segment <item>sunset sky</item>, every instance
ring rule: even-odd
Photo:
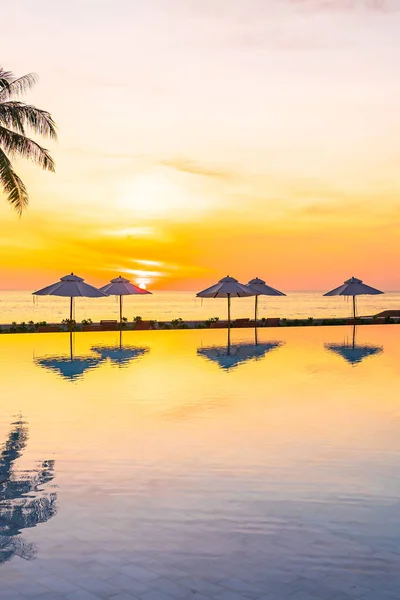
[[[51,112],[59,128],[59,144],[48,144],[58,165],[55,176],[21,161],[17,169],[29,188],[31,203],[21,220],[3,200],[0,204],[0,288],[5,289],[36,289],[72,271],[97,285],[120,273],[153,289],[202,289],[228,273],[246,282],[255,275],[284,290],[330,290],[352,274],[383,290],[400,290],[400,77],[400,0],[70,0],[66,2],[17,0],[3,9],[1,65],[19,75],[35,70],[41,79],[25,100]]]

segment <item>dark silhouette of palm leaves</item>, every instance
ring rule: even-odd
[[[11,161],[15,158],[28,158],[45,170],[55,172],[55,164],[49,152],[28,136],[32,133],[45,138],[57,139],[56,126],[49,112],[21,102],[18,98],[32,87],[38,80],[37,75],[32,73],[17,78],[10,72],[0,67],[0,183],[6,193],[8,201],[20,215],[28,204],[29,198],[25,185],[15,172]]]
[[[57,497],[56,493],[43,492],[43,488],[54,479],[54,461],[43,461],[36,470],[28,473],[15,473],[14,464],[25,448],[28,437],[27,427],[21,419],[14,423],[9,436],[0,453],[0,564],[16,555],[29,560],[35,557],[36,550],[33,544],[25,542],[20,535],[22,530],[45,522],[55,515],[57,510],[56,503]]]

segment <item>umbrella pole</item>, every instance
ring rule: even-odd
[[[70,300],[70,320],[69,325],[71,333],[72,331],[72,326],[73,308],[73,297],[71,297]]]
[[[231,314],[230,310],[231,306],[231,299],[230,294],[227,294],[228,300],[228,329],[230,329],[231,325]]]
[[[255,299],[255,324],[257,327],[257,317],[258,301],[258,297],[256,294]]]
[[[353,296],[353,318],[356,319],[356,296]]]
[[[120,295],[120,330],[122,330],[122,295]]]

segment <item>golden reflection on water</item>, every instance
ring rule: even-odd
[[[331,348],[354,348],[351,327],[259,329],[257,341],[252,330],[232,330],[229,350],[225,330],[124,332],[121,341],[118,333],[76,333],[70,342],[68,334],[0,335],[0,370],[2,393],[0,420],[0,445],[8,440],[10,425],[22,416],[30,435],[23,453],[14,460],[16,473],[38,473],[38,465],[56,465],[52,474],[57,491],[57,515],[23,532],[24,544],[33,544],[44,561],[60,555],[81,560],[108,547],[129,558],[153,552],[183,569],[186,560],[198,569],[201,556],[219,560],[246,561],[255,566],[259,553],[274,572],[286,564],[296,576],[315,566],[321,574],[348,572],[356,562],[368,574],[372,560],[377,573],[382,564],[378,551],[399,553],[400,443],[400,369],[399,326],[360,326],[354,346],[380,349],[353,362]],[[88,368],[66,378],[64,369],[77,358],[88,363]],[[238,359],[234,364],[221,363],[225,350]],[[272,545],[272,540],[284,539],[283,545]],[[321,558],[321,540],[326,553]]]
[[[76,333],[70,341],[68,334],[0,335],[1,404],[0,421],[0,462],[9,439],[11,423],[23,422],[30,437],[13,458],[14,482],[39,480],[45,466],[44,479],[31,489],[48,511],[32,512],[33,518],[22,531],[21,543],[0,534],[0,542],[21,553],[37,552],[34,569],[50,568],[55,561],[62,570],[67,560],[83,565],[106,550],[124,561],[147,559],[151,568],[156,559],[213,581],[223,567],[234,578],[245,563],[250,573],[259,568],[260,575],[285,576],[289,568],[292,576],[333,576],[335,582],[354,573],[356,578],[378,575],[371,585],[376,590],[388,573],[396,577],[399,552],[400,446],[400,372],[399,326],[361,326],[353,343],[351,327],[260,329],[256,341],[252,330],[232,330],[229,348],[225,330],[157,331],[124,332],[121,341],[118,333]],[[368,354],[349,361],[346,352],[354,347],[369,348]],[[1,566],[4,579],[15,577],[14,558]],[[0,496],[0,523],[7,517],[8,505]],[[29,494],[18,502],[30,504]],[[335,351],[343,346],[346,354]]]
[[[38,361],[51,357],[69,356],[68,334],[0,336],[1,374],[3,395],[1,428],[15,413],[20,413],[36,430],[32,443],[44,445],[64,455],[84,453],[87,457],[109,452],[134,451],[140,439],[141,448],[163,461],[190,445],[196,450],[199,444],[211,457],[213,444],[221,449],[235,437],[237,443],[246,444],[245,451],[253,453],[258,445],[274,447],[290,455],[295,447],[311,448],[319,443],[357,445],[395,444],[386,428],[390,430],[393,417],[398,415],[399,370],[398,327],[361,327],[358,336],[360,342],[385,347],[382,354],[368,357],[354,368],[339,356],[324,349],[326,343],[342,344],[351,328],[262,329],[259,333],[259,344],[278,343],[273,351],[241,363],[234,370],[219,369],[219,364],[198,355],[199,349],[212,347],[223,348],[226,343],[226,331],[206,331],[124,332],[124,343],[131,347],[146,348],[122,369],[116,370],[114,364],[103,357],[94,370],[90,368],[72,383],[48,369],[38,368]],[[110,332],[101,334],[74,334],[74,351],[77,356],[93,358],[100,355],[92,349],[118,347],[118,334]],[[251,345],[254,333],[250,330],[232,330],[232,345]]]

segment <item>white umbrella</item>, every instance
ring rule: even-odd
[[[335,296],[339,295],[344,296],[353,296],[353,314],[354,320],[356,317],[356,295],[372,295],[383,294],[384,292],[376,289],[365,284],[360,280],[354,277],[352,277],[339,287],[332,290],[323,296]]]
[[[248,286],[253,289],[256,293],[255,300],[255,323],[257,323],[258,295],[275,296],[285,296],[287,295],[272,287],[267,285],[266,282],[259,278],[256,278],[249,281]]]
[[[83,279],[71,273],[71,274],[61,278],[60,281],[33,293],[33,295],[50,295],[70,298],[70,328],[71,328],[73,312],[73,301],[75,297],[103,297],[107,296],[103,292],[91,285],[84,283]]]
[[[228,276],[219,281],[218,283],[198,293],[197,292],[197,297],[208,298],[228,298],[228,327],[230,328],[231,321],[230,312],[231,297],[247,297],[256,295],[255,291],[244,284],[240,284],[237,280]]]
[[[127,295],[137,295],[152,294],[147,290],[139,287],[133,284],[127,279],[120,276],[119,277],[112,279],[110,283],[100,288],[100,291],[109,296],[112,295],[119,296],[120,302],[120,326],[122,326],[122,296]]]

